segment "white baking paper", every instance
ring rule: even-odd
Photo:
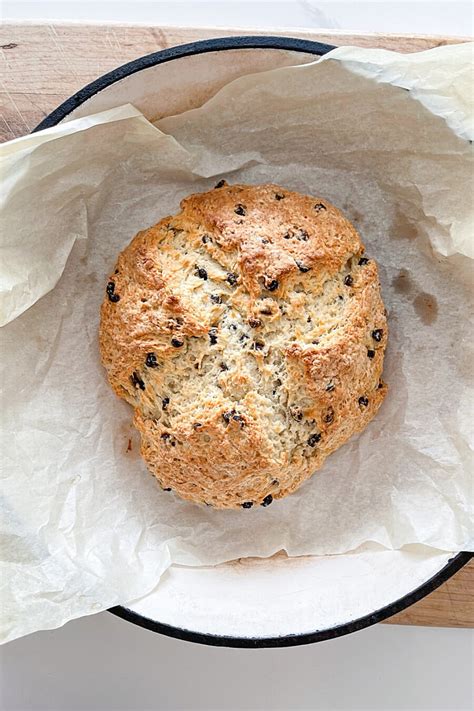
[[[247,556],[269,556],[282,549],[290,555],[344,553],[371,542],[391,549],[419,543],[449,552],[472,547],[472,323],[472,154],[471,149],[473,110],[468,81],[472,67],[472,47],[462,44],[404,56],[382,50],[339,49],[311,64],[245,76],[228,84],[202,107],[153,125],[129,105],[65,124],[0,146],[2,167],[1,282],[3,413],[2,573],[3,641],[144,596],[153,589],[169,564],[206,565]],[[358,226],[369,254],[378,260],[391,331],[384,374],[391,390],[377,417],[364,432],[331,456],[322,470],[296,493],[264,510],[220,511],[194,505],[161,491],[142,463],[130,408],[112,394],[99,361],[97,336],[100,307],[108,274],[118,253],[137,231],[178,210],[180,198],[211,187],[223,176],[230,182],[273,182],[332,200]]]

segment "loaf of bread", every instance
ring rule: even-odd
[[[109,279],[101,312],[100,345],[102,360],[115,393],[133,406],[144,460],[165,491],[172,490],[185,499],[219,508],[265,507],[292,492],[321,467],[327,456],[364,428],[375,415],[387,391],[381,379],[387,336],[387,326],[375,261],[364,255],[364,247],[354,227],[336,208],[323,199],[301,195],[275,185],[229,185],[221,180],[212,191],[188,197],[181,202],[181,212],[138,234],[122,252]]]

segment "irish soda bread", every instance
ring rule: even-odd
[[[302,195],[274,185],[228,185],[222,180],[212,191],[190,196],[181,202],[182,211],[139,233],[120,255],[108,283],[101,314],[100,343],[102,359],[114,391],[133,406],[144,459],[164,490],[173,490],[183,498],[221,508],[264,506],[293,492],[322,465],[326,457],[367,425],[379,408],[387,391],[381,379],[387,328],[375,261],[364,255],[364,248],[354,226],[326,200]]]

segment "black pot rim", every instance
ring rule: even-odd
[[[244,648],[264,648],[297,646],[336,638],[365,628],[382,621],[403,610],[432,592],[468,563],[474,554],[467,552],[462,552],[455,555],[439,572],[413,591],[396,601],[372,613],[347,623],[329,629],[296,635],[289,635],[278,637],[255,638],[205,634],[164,624],[143,616],[124,606],[117,606],[110,609],[111,613],[136,625],[170,637],[213,646]],[[331,45],[291,37],[263,36],[256,35],[228,37],[199,41],[177,46],[150,54],[127,63],[100,77],[80,90],[65,101],[39,123],[32,132],[55,126],[79,106],[96,94],[116,82],[141,70],[176,59],[199,54],[226,50],[247,49],[271,49],[295,51],[321,56],[336,48]]]
[[[74,110],[94,95],[124,78],[142,70],[180,58],[200,54],[226,50],[249,49],[273,49],[293,51],[321,56],[336,48],[332,45],[307,40],[289,37],[267,36],[254,35],[256,36],[236,36],[197,41],[154,52],[127,63],[103,75],[77,92],[67,99],[41,121],[31,132],[34,132],[55,126]]]
[[[320,642],[346,635],[363,629],[383,621],[400,612],[434,591],[468,563],[474,554],[467,552],[462,552],[457,554],[437,573],[416,589],[392,603],[374,612],[341,625],[326,629],[301,634],[272,637],[242,637],[201,633],[161,623],[139,614],[124,606],[118,606],[110,608],[109,612],[131,623],[154,632],[178,639],[211,646],[239,648],[273,648],[297,646]]]

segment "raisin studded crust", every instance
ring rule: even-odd
[[[100,344],[102,360],[114,391],[134,407],[134,422],[141,434],[141,454],[163,489],[176,491],[183,498],[221,508],[264,506],[293,492],[324,463],[325,458],[368,424],[387,394],[381,379],[387,335],[387,326],[375,261],[363,255],[364,248],[354,226],[328,201],[302,195],[274,185],[228,185],[222,180],[213,191],[189,196],[181,202],[182,211],[139,233],[119,256],[114,273],[110,276],[101,313]]]

